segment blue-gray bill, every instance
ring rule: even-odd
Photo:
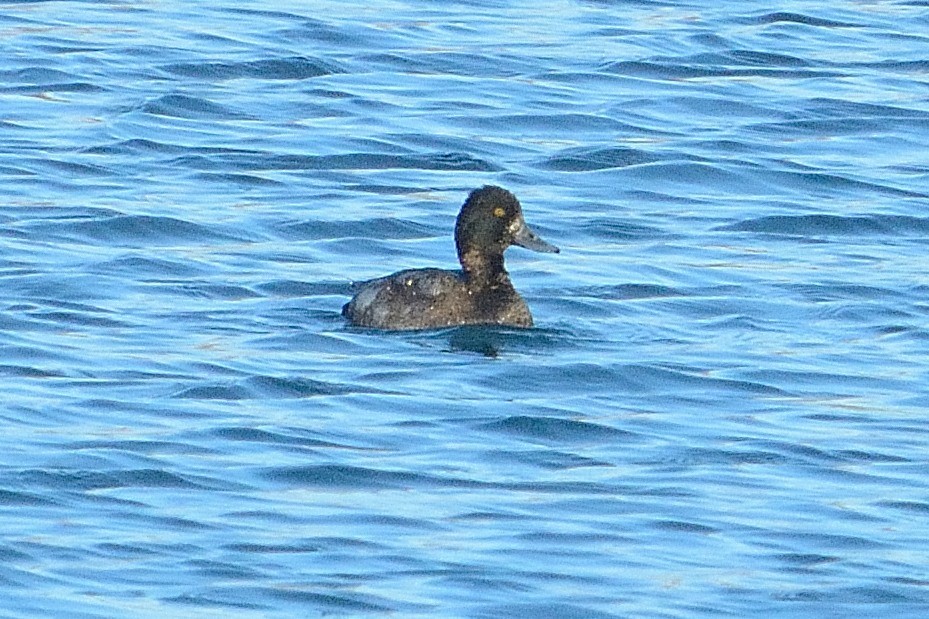
[[[523,222],[521,226],[516,230],[513,240],[514,244],[537,252],[550,253],[560,253],[559,248],[543,240]]]

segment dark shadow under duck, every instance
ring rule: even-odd
[[[470,193],[456,221],[455,238],[461,270],[419,269],[406,270],[360,284],[353,299],[343,307],[342,314],[355,326],[395,330],[427,329],[472,324],[491,324],[530,328],[534,324],[528,306],[514,288],[504,267],[504,251],[513,244],[539,252],[559,253],[559,249],[538,237],[525,223],[519,201],[511,192],[497,186],[485,186]]]

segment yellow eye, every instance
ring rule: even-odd
[[[493,215],[498,218],[502,218],[505,214],[505,209],[501,207],[496,207],[493,212]]]

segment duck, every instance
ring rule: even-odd
[[[486,185],[470,192],[456,220],[454,235],[460,270],[430,268],[408,269],[355,285],[355,296],[342,307],[342,314],[352,326],[389,330],[424,330],[466,325],[496,325],[526,328],[532,327],[534,323],[529,307],[513,286],[504,264],[504,252],[511,244],[542,253],[560,253],[559,248],[541,239],[525,222],[520,203],[514,194],[500,186]]]

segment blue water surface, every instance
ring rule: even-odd
[[[0,6],[0,529],[0,617],[286,617],[326,615],[420,617],[926,617],[929,604],[929,4],[923,1],[807,3],[557,0],[168,2],[3,2]],[[529,224],[563,251],[557,256],[510,249],[507,266],[537,319],[532,330],[478,327],[394,334],[348,327],[339,313],[355,282],[410,267],[454,267],[453,220],[468,191],[490,182],[519,195]]]

